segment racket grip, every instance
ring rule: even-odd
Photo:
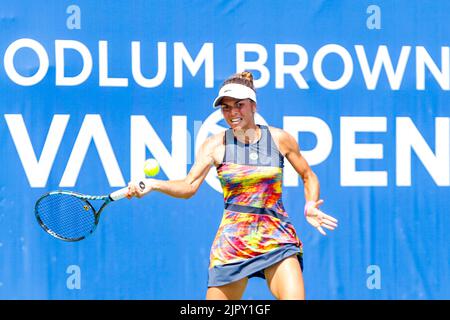
[[[109,197],[114,201],[116,201],[125,198],[128,192],[128,187],[124,187],[110,194]],[[141,191],[145,190],[145,185],[144,181],[140,181],[139,184]]]

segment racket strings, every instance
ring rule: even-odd
[[[45,228],[51,233],[53,233],[67,240],[77,240],[86,236],[94,230],[95,226],[95,214],[92,208],[87,202],[80,199],[73,195],[60,193],[54,193],[56,194],[51,194],[41,199],[36,208],[37,214]]]

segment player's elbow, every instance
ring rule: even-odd
[[[182,199],[186,199],[186,200],[191,198],[195,193],[193,192],[185,192],[187,193],[183,193],[181,196]]]
[[[183,198],[187,200],[188,199],[192,198],[195,194],[196,192],[194,191],[192,192],[186,193]]]
[[[304,183],[317,183],[318,181],[318,179],[316,175],[313,171],[312,169],[308,168],[308,169],[303,172],[302,172],[301,176]]]
[[[195,195],[197,190],[192,184],[188,183],[188,186],[182,196],[183,199],[189,199]]]

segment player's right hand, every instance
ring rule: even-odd
[[[146,186],[142,186],[139,181],[130,181],[128,184],[128,192],[126,196],[126,198],[130,199],[134,197],[139,198],[140,198],[149,193],[153,190],[152,185],[153,185],[151,179],[147,179],[144,181],[145,185]]]

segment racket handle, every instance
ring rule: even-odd
[[[109,197],[114,201],[116,201],[125,198],[125,197],[128,192],[128,187],[124,187],[124,188],[118,190],[110,194]],[[139,184],[141,191],[145,190],[145,185],[144,181],[140,181]]]

